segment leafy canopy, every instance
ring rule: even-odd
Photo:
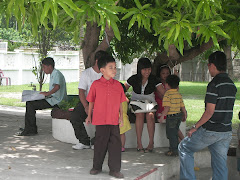
[[[239,12],[240,2],[236,0],[140,0],[129,1],[127,0],[120,0],[117,2],[114,0],[17,0],[3,0],[0,3],[0,12],[5,13],[8,19],[14,15],[18,23],[23,25],[25,21],[31,22],[33,35],[37,35],[38,29],[41,25],[47,27],[50,22],[53,27],[62,26],[70,31],[74,31],[77,40],[80,27],[84,26],[87,22],[96,22],[101,28],[103,34],[106,25],[112,28],[116,38],[120,41],[122,37],[133,37],[140,40],[138,36],[144,34],[143,39],[150,37],[154,45],[157,38],[157,47],[159,51],[168,50],[169,45],[174,45],[183,56],[184,54],[184,49],[193,47],[213,39],[214,46],[219,48],[219,40],[223,39],[227,39],[229,44],[240,47],[239,27],[240,19]],[[147,44],[152,44],[147,39]],[[136,33],[137,29],[141,33]],[[130,54],[127,50],[125,54]],[[21,30],[21,25],[18,29]],[[123,34],[123,32],[128,35]]]

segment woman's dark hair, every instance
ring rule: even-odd
[[[55,67],[55,63],[53,59],[54,58],[48,57],[47,57],[42,60],[42,64],[49,66],[50,65],[54,68]]]
[[[217,52],[212,53],[209,57],[208,59],[209,63],[213,63],[216,67],[218,71],[226,71],[227,66],[227,62],[225,53],[224,53],[220,51],[215,51]]]
[[[160,78],[160,74],[163,69],[168,69],[169,71],[170,76],[171,75],[171,71],[170,67],[166,64],[160,64],[159,66],[158,64],[156,76],[159,78]]]
[[[147,68],[151,68],[152,66],[151,61],[147,58],[141,58],[138,60],[137,67],[137,74],[140,75],[141,75],[141,70]]]

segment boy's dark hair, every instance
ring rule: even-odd
[[[53,59],[54,58],[48,57],[47,57],[42,60],[42,64],[49,66],[50,65],[54,68],[55,67],[55,63]]]
[[[156,76],[159,78],[160,78],[160,74],[163,69],[168,69],[169,70],[169,74],[171,74],[171,70],[169,66],[166,64],[160,64],[159,66],[158,64]]]
[[[100,50],[96,52],[95,55],[95,61],[98,60],[103,56],[108,56],[109,55],[106,51]]]
[[[166,82],[171,88],[172,89],[177,89],[179,85],[180,79],[177,75],[170,75],[166,78]]]
[[[141,70],[147,68],[151,68],[152,66],[151,61],[147,58],[141,58],[138,60],[137,67],[137,74],[140,75],[141,75]]]
[[[109,56],[104,56],[100,57],[100,60],[99,58],[97,63],[99,70],[102,68],[104,68],[107,64],[111,62],[115,62],[115,60],[112,56],[108,55]]]
[[[225,53],[224,53],[220,51],[215,51],[217,52],[212,53],[209,57],[208,59],[209,63],[213,63],[216,67],[218,71],[226,71],[227,66],[227,62]]]

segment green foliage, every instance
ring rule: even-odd
[[[215,46],[219,49],[219,38],[225,38],[230,40],[232,37],[228,34],[229,30],[224,27],[227,25],[229,19],[239,17],[238,13],[234,13],[230,10],[235,7],[231,6],[240,4],[236,1],[232,1],[228,2],[224,1],[200,0],[183,0],[155,1],[151,0],[145,1],[143,6],[138,0],[135,0],[131,7],[125,9],[126,14],[121,20],[129,19],[128,29],[132,28],[135,23],[138,23],[138,28],[144,28],[150,32],[152,31],[154,35],[158,37],[158,41],[159,45],[163,44],[164,49],[168,50],[169,45],[174,44],[182,55],[184,54],[184,49],[191,47],[196,44],[200,44],[205,43],[212,39]],[[238,33],[237,26],[236,25],[235,29]],[[228,8],[226,8],[226,4],[228,4]],[[237,36],[237,33],[233,34]],[[159,50],[163,52],[163,49]]]
[[[116,6],[116,0],[21,0],[5,0],[0,3],[0,12],[5,13],[8,21],[13,15],[16,19],[20,31],[26,22],[30,22],[33,35],[37,36],[40,27],[43,26],[48,29],[50,23],[54,29],[60,26],[70,32],[74,32],[75,42],[80,39],[79,35],[80,27],[85,26],[87,22],[96,22],[101,29],[102,36],[107,25],[113,29],[116,39],[112,45],[118,44],[114,49],[124,62],[131,62],[130,58],[134,57],[134,54],[141,55],[143,51],[152,54],[168,50],[169,45],[174,45],[183,56],[185,50],[190,48],[195,47],[212,40],[216,48],[220,48],[219,41],[223,39],[227,39],[229,44],[240,47],[239,25],[240,23],[240,2],[236,0],[149,0],[119,1]],[[122,44],[117,42],[117,40],[122,42]]]
[[[63,15],[60,20],[60,21],[64,23],[68,31],[73,31],[78,32],[80,28],[81,27],[87,23],[85,22],[96,22],[101,29],[102,35],[104,31],[106,26],[106,25],[112,28],[115,36],[118,40],[121,40],[121,38],[119,30],[117,23],[119,20],[118,16],[119,12],[123,11],[123,8],[115,5],[115,0],[89,0],[85,1],[77,0],[73,3],[83,11],[81,12],[73,12],[75,18],[74,19],[70,18],[66,15]]]
[[[68,100],[66,101],[62,101],[59,106],[61,109],[65,110],[69,110],[71,108],[77,107],[76,106],[79,102],[79,97],[77,96],[73,97],[68,97]]]
[[[11,27],[7,28],[6,19],[3,15],[1,18],[0,16],[0,39],[2,39],[4,41],[8,41],[8,50],[11,51],[12,51],[17,48],[24,45],[28,42],[30,41],[31,32],[30,31],[28,28],[24,27],[21,33],[20,32],[16,30],[16,23],[15,18],[11,18],[10,22],[9,20],[10,26]]]
[[[39,29],[42,25],[48,29],[49,27],[49,23],[51,23],[54,29],[58,26],[64,27],[69,31],[74,32],[76,39],[79,38],[76,34],[78,33],[81,26],[85,25],[87,21],[92,22],[97,22],[102,28],[103,32],[106,24],[113,29],[116,38],[120,40],[120,33],[117,24],[119,20],[117,14],[124,9],[115,5],[115,0],[87,0],[89,1],[81,0],[30,0],[17,0],[19,1],[11,0],[4,0],[0,5],[0,11],[5,12],[7,19],[7,23],[11,17],[14,16],[20,26],[18,26],[20,32],[25,21],[31,23],[32,27],[32,34],[36,37]]]

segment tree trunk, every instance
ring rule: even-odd
[[[86,31],[85,30],[84,40],[82,44],[82,50],[85,67],[86,68],[91,67],[94,63],[94,53],[98,46],[100,33],[100,29],[97,25],[97,23],[95,23],[87,22]]]
[[[205,72],[205,63],[201,62],[201,65],[202,69],[201,67],[202,78],[202,82],[205,82],[205,78],[206,80],[205,75],[206,77]]]
[[[82,48],[80,48],[79,53],[79,77],[80,77],[82,72],[83,72],[85,68],[83,56],[83,52]],[[81,27],[80,30],[80,44],[82,44],[83,43],[84,31],[83,27]]]
[[[87,24],[86,31],[84,36],[84,40],[82,44],[82,50],[85,67],[86,68],[93,66],[95,61],[94,58],[96,52],[100,50],[107,51],[110,45],[110,42],[114,36],[114,34],[112,28],[109,28],[108,25],[106,26],[105,31],[105,36],[101,43],[99,44],[100,29],[97,25],[97,23],[92,23],[88,22]]]
[[[227,61],[227,70],[228,74],[231,79],[233,78],[233,68],[232,61],[231,50],[231,46],[224,46],[224,48],[223,48],[226,55]]]

